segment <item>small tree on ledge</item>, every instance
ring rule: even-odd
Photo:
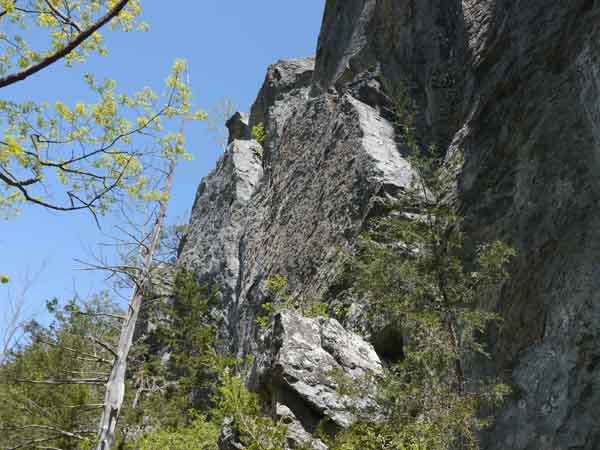
[[[402,330],[404,359],[389,367],[380,388],[380,401],[382,420],[357,424],[330,441],[332,449],[464,450],[478,449],[477,431],[490,424],[490,419],[482,416],[482,407],[497,404],[510,392],[508,386],[496,380],[475,380],[467,378],[465,363],[478,354],[487,355],[481,341],[489,325],[500,320],[499,316],[482,308],[483,300],[497,289],[508,276],[506,265],[515,254],[513,249],[499,241],[478,245],[475,258],[466,251],[461,217],[449,204],[453,175],[462,162],[460,152],[445,161],[433,147],[422,151],[414,136],[412,115],[406,113],[407,103],[406,96],[396,95],[393,102],[400,143],[407,149],[415,174],[412,184],[400,198],[389,205],[389,215],[374,222],[371,231],[362,237],[353,269],[356,286],[369,299],[372,314],[384,317]]]

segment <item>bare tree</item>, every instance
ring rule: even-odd
[[[0,324],[0,365],[4,364],[9,353],[12,348],[19,343],[23,331],[23,326],[27,319],[25,310],[27,294],[35,282],[40,273],[43,272],[44,264],[36,274],[26,273],[20,283],[15,286],[14,283],[7,287],[7,294],[5,302],[5,307]]]
[[[127,363],[130,352],[133,345],[133,341],[142,304],[145,296],[152,292],[154,261],[153,257],[159,246],[161,238],[161,233],[166,214],[169,199],[165,196],[159,203],[159,210],[156,216],[147,245],[142,245],[143,261],[134,285],[128,305],[127,315],[122,327],[117,349],[114,355],[111,372],[106,385],[106,391],[102,415],[99,425],[98,442],[95,450],[110,450],[114,444],[116,428],[124,401]],[[170,193],[176,166],[176,159],[172,159],[167,174],[164,191],[166,194]]]
[[[206,122],[208,130],[214,135],[216,143],[224,150],[226,149],[228,140],[228,132],[225,123],[236,113],[236,108],[232,100],[228,98],[224,98],[220,100],[211,108],[209,116]]]
[[[52,420],[52,413],[35,405],[36,411],[44,411],[45,420],[39,423],[0,421],[0,431],[11,433],[17,442],[11,447],[0,447],[7,450],[18,448],[47,448],[59,439],[76,442],[95,437],[96,450],[109,450],[114,447],[116,430],[125,398],[127,367],[139,323],[140,312],[144,303],[163,296],[154,294],[160,287],[156,284],[165,284],[163,274],[164,264],[155,258],[161,256],[160,248],[168,202],[168,195],[171,189],[177,161],[174,156],[170,161],[164,180],[162,195],[157,202],[157,210],[152,219],[150,232],[146,234],[143,229],[149,224],[144,224],[139,239],[132,233],[127,234],[133,247],[137,248],[139,262],[126,261],[122,264],[110,266],[102,262],[96,265],[87,264],[90,268],[108,271],[111,275],[124,275],[130,283],[132,290],[125,313],[111,310],[72,307],[69,313],[75,316],[89,316],[95,319],[90,323],[102,323],[101,328],[80,327],[75,330],[76,345],[70,346],[67,340],[58,340],[39,332],[36,340],[44,345],[56,348],[67,355],[68,360],[80,363],[76,372],[58,370],[50,371],[41,378],[28,378],[28,373],[23,377],[10,380],[18,391],[18,385],[66,389],[70,386],[88,386],[93,392],[86,404],[60,405],[54,406],[63,410],[73,408],[85,413],[79,422],[79,428],[68,428]],[[18,400],[20,405],[29,405],[31,397],[24,396]],[[107,328],[111,328],[117,332],[107,333]],[[102,413],[95,416],[97,409]],[[68,330],[61,330],[67,334]]]

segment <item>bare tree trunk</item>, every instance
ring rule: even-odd
[[[161,230],[166,213],[168,203],[168,199],[164,199],[159,202],[160,207],[150,237],[150,241],[144,256],[140,278],[136,282],[128,306],[127,317],[122,327],[118,346],[110,375],[106,387],[105,400],[101,419],[99,425],[97,450],[110,450],[114,443],[116,426],[119,418],[125,395],[125,384],[127,361],[133,342],[134,334],[144,296],[150,291],[152,282],[152,274],[153,256],[159,245]],[[173,158],[170,163],[164,190],[168,195],[171,190],[177,160]]]

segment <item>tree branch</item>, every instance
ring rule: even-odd
[[[118,356],[115,350],[108,344],[99,339],[96,338],[88,335],[89,336],[84,336],[110,353],[116,358],[118,357]]]
[[[83,379],[61,380],[36,380],[16,379],[15,381],[18,383],[40,385],[102,385],[106,383],[107,379]]]
[[[122,10],[126,7],[130,0],[121,0],[95,23],[85,30],[80,33],[68,44],[51,55],[37,63],[19,72],[0,78],[0,88],[5,87],[20,81],[24,80],[30,76],[44,69],[68,55],[94,34],[98,30],[108,23],[114,18],[119,15]]]
[[[81,30],[77,23],[76,23],[70,18],[61,13],[57,8],[52,5],[51,1],[47,0],[45,0],[46,5],[47,5],[54,14],[56,16],[61,19],[64,23],[71,26],[76,29],[81,34]]]

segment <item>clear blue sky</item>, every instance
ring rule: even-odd
[[[201,109],[209,110],[221,99],[229,97],[240,111],[248,111],[263,81],[267,66],[279,59],[313,56],[326,0],[259,0],[254,2],[239,0],[143,0],[144,20],[152,26],[148,33],[113,34],[108,41],[110,51],[108,57],[94,57],[85,65],[66,70],[61,63],[12,88],[3,90],[3,99],[21,99],[29,97],[38,101],[47,100],[52,103],[59,98],[65,102],[85,101],[88,95],[82,76],[85,72],[116,79],[121,90],[133,91],[145,86],[160,88],[175,57],[188,59],[196,103]],[[44,265],[28,296],[29,312],[42,312],[45,299],[55,297],[66,299],[76,290],[84,295],[104,289],[102,277],[81,271],[75,259],[89,259],[90,252],[97,250],[97,243],[107,240],[98,230],[90,215],[83,213],[53,213],[36,207],[26,206],[19,217],[0,222],[0,272],[10,275],[14,288],[26,272],[36,273]],[[200,179],[212,169],[221,151],[212,134],[202,124],[186,129],[188,151],[194,154],[195,160],[179,167],[169,213],[172,222],[176,222],[189,212]],[[0,287],[0,312],[8,291],[8,287]],[[104,223],[104,232],[110,232],[110,220]]]

